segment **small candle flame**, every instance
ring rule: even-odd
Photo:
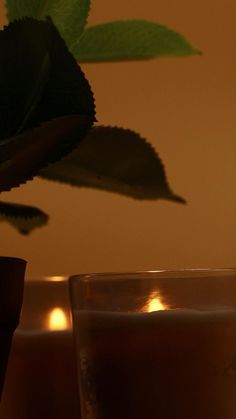
[[[165,310],[169,309],[169,306],[162,301],[162,299],[161,295],[157,292],[156,291],[151,293],[146,305],[145,306],[144,311],[149,312],[151,312]]]
[[[65,313],[62,308],[56,307],[53,309],[52,309],[49,315],[49,317],[48,326],[49,330],[64,330],[68,328],[68,322]]]

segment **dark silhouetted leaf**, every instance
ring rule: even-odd
[[[4,110],[4,119],[12,128],[8,136],[3,131],[1,138],[13,135],[18,127],[15,121],[21,116],[20,121],[24,120],[28,110],[26,106],[31,98],[30,105],[34,98],[34,91],[41,93],[40,100],[34,100],[35,105],[28,118],[25,129],[57,117],[74,114],[86,115],[95,120],[95,108],[93,95],[88,82],[79,66],[67,47],[64,41],[50,19],[44,22],[29,18],[25,18],[20,21],[16,21],[5,27],[0,33],[1,60],[0,64],[1,86],[0,109],[0,119]],[[47,77],[47,82],[43,89],[35,89],[41,79],[41,86]],[[42,77],[42,70],[46,73],[46,77]]]
[[[44,19],[46,16],[50,16],[59,30],[62,36],[65,40],[69,48],[70,49],[75,41],[78,40],[86,24],[90,8],[90,0],[14,0],[6,0],[7,15],[10,21],[21,18],[25,16],[32,17],[38,19]]]
[[[115,21],[86,28],[80,39],[74,46],[72,51],[74,55],[79,62],[123,61],[126,60],[140,60],[168,56],[186,56],[195,54],[199,54],[199,50],[194,49],[182,35],[160,24],[144,20],[126,20],[122,21]]]
[[[64,41],[51,21],[44,22],[29,18],[12,23],[0,33],[0,43],[2,43],[5,54],[4,58],[9,63],[3,65],[1,85],[3,86],[0,99],[0,119],[8,129],[2,131],[3,136],[0,142],[0,191],[5,191],[26,181],[34,176],[40,168],[44,167],[50,162],[58,160],[72,150],[85,135],[95,120],[95,108],[93,96],[89,85],[77,63],[67,48]],[[40,54],[32,53],[34,76],[29,75],[31,82],[28,82],[28,66],[31,58],[27,54],[35,48],[39,50]],[[13,48],[16,42],[16,48],[23,51],[27,59],[20,64],[19,53]],[[12,82],[15,87],[16,102],[8,97],[8,90],[12,90]],[[16,74],[19,66],[21,77],[18,81],[10,66],[15,63]],[[20,91],[16,89],[19,81],[21,85]],[[44,72],[48,78],[45,84],[45,78]],[[22,43],[27,46],[22,47]]]
[[[18,204],[5,202],[0,202],[0,222],[8,222],[14,227],[22,234],[26,235],[32,232],[36,228],[41,227],[47,224],[48,220],[48,215],[39,209],[35,207]]]
[[[38,30],[38,25],[36,24],[37,30],[32,32],[32,37],[28,31],[36,27],[31,25],[32,22],[24,21],[11,24],[0,31],[0,50],[1,54],[0,67],[0,142],[1,145],[1,140],[14,134],[21,131],[26,124],[40,100],[42,92],[49,77],[50,69],[50,60],[48,52],[45,46],[49,41],[50,34],[46,31]],[[47,24],[42,27],[47,28]]]
[[[93,128],[76,149],[64,159],[40,171],[40,176],[50,180],[54,180],[82,187],[90,187],[122,194],[138,199],[157,199],[161,198],[184,203],[183,199],[172,192],[167,182],[162,162],[152,147],[142,138],[136,133],[130,130],[114,127],[105,127],[102,126]]]
[[[48,120],[62,116],[76,114],[89,116],[92,122],[95,120],[95,111],[94,98],[90,86],[78,64],[74,58],[68,50],[64,41],[60,36],[54,25],[49,21],[47,22],[37,22],[38,25],[48,25],[52,38],[51,44],[47,46],[49,54],[51,65],[50,77],[42,95],[41,101],[35,109],[30,122],[29,127]],[[32,34],[31,30],[28,35]]]
[[[14,138],[8,139],[0,148],[0,191],[7,191],[14,187],[18,186],[28,180],[37,174],[39,170],[50,162],[54,162],[73,149],[76,142],[85,136],[90,122],[86,116],[73,115],[56,119],[45,123],[38,127],[24,133]]]

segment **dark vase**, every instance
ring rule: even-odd
[[[12,257],[0,257],[0,400],[1,397],[7,363],[13,334],[19,322],[21,307],[22,306],[23,294],[24,279],[26,264],[24,260]]]

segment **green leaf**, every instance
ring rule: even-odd
[[[71,185],[83,187],[89,187],[122,194],[138,199],[157,199],[161,198],[179,202],[185,202],[182,198],[174,194],[169,187],[162,162],[152,147],[138,134],[130,130],[121,128],[100,126],[93,128],[76,149],[64,159],[40,171],[40,176],[47,179],[67,183]]]
[[[85,30],[81,37],[73,48],[73,54],[79,62],[92,62],[111,61],[134,60],[140,60],[166,56],[186,56],[201,53],[189,44],[182,35],[162,25],[152,22],[144,20],[129,20],[125,21],[116,21],[89,27]]]
[[[14,227],[22,234],[26,235],[36,228],[46,225],[48,221],[48,215],[39,209],[35,207],[18,204],[5,202],[0,202],[0,222],[8,222]]]
[[[78,40],[85,27],[90,9],[90,0],[6,0],[6,4],[8,19],[12,21],[26,16],[38,19],[43,19],[50,15],[70,50],[73,46],[73,43]]]

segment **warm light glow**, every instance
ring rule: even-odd
[[[65,277],[63,276],[52,276],[48,277],[49,280],[53,282],[61,282],[65,280]]]
[[[156,311],[165,310],[169,309],[169,306],[163,302],[161,297],[159,293],[157,292],[152,292],[144,308],[144,311],[148,312],[152,312]]]
[[[57,307],[53,309],[52,309],[49,315],[49,317],[48,326],[49,330],[64,330],[68,328],[68,322],[65,314],[62,308]]]

